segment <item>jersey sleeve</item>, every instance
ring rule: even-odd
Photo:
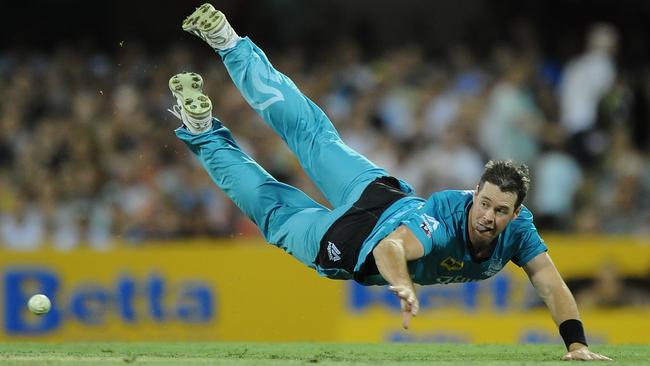
[[[526,209],[520,213],[520,222],[518,227],[514,234],[514,238],[518,243],[518,249],[512,258],[512,262],[521,267],[538,255],[547,251],[548,249],[533,223],[532,214]]]
[[[416,237],[423,247],[425,256],[432,252],[433,245],[432,237],[434,229],[431,225],[426,218],[421,215],[417,214],[413,214],[403,220],[402,224],[406,225]]]

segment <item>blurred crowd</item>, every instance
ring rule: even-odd
[[[532,209],[540,230],[650,235],[650,156],[647,113],[650,102],[650,66],[639,75],[619,66],[616,56],[619,41],[616,28],[596,23],[572,58],[561,62],[547,57],[533,38],[519,44],[495,43],[487,57],[477,57],[470,46],[455,43],[441,56],[433,57],[416,44],[408,44],[369,58],[353,40],[341,41],[334,49],[315,60],[298,47],[267,53],[276,67],[287,75],[330,116],[345,142],[391,173],[411,183],[422,198],[442,189],[474,189],[488,159],[510,159],[530,165],[533,183],[525,204]],[[257,235],[256,229],[213,184],[200,165],[172,132],[180,124],[167,110],[174,102],[166,86],[170,76],[185,69],[201,73],[214,105],[213,113],[231,129],[243,148],[278,179],[296,186],[327,205],[286,147],[257,116],[236,91],[217,56],[176,44],[154,55],[128,40],[120,43],[119,52],[109,54],[90,48],[58,47],[51,55],[0,49],[0,244],[21,251],[49,245],[63,250],[86,246],[104,250],[118,242],[137,243],[149,240]]]

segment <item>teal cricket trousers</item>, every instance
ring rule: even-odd
[[[214,181],[259,228],[268,242],[281,248],[311,268],[315,268],[314,261],[318,253],[321,239],[333,222],[349,209],[370,182],[389,174],[343,143],[331,122],[321,109],[298,90],[296,86],[290,79],[273,68],[265,55],[248,37],[240,40],[233,48],[219,52],[230,76],[246,101],[284,141],[295,155],[310,178],[333,206],[333,211],[319,204],[295,187],[279,182],[240,149],[230,132],[215,117],[212,130],[198,135],[192,135],[184,128],[177,129],[176,134],[194,153]]]

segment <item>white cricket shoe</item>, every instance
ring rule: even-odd
[[[192,72],[178,73],[169,79],[169,87],[177,102],[169,111],[182,121],[188,130],[194,134],[200,134],[212,128],[212,104],[208,96],[202,92],[203,80],[199,74]]]
[[[213,49],[224,50],[232,47],[240,38],[228,22],[225,16],[222,12],[215,9],[211,4],[205,3],[198,8],[189,16],[185,19],[182,25],[183,30],[196,35],[208,43]]]

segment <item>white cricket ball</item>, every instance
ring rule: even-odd
[[[35,314],[40,315],[45,314],[49,312],[51,307],[51,303],[50,299],[46,296],[42,294],[36,294],[31,297],[28,302],[28,307],[31,312]]]

